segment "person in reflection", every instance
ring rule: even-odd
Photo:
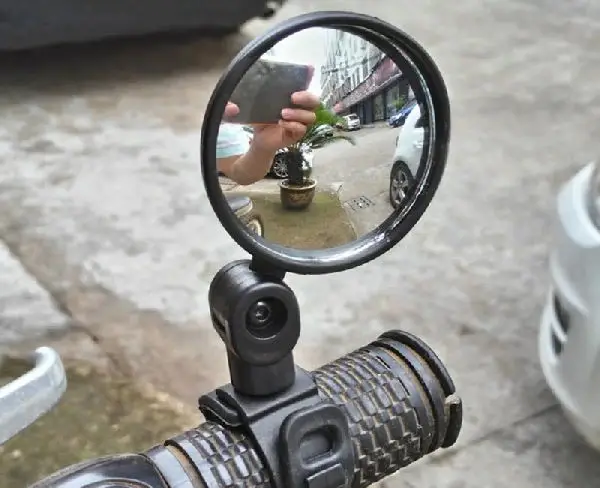
[[[253,135],[248,134],[241,125],[224,122],[221,125],[218,137],[216,154],[218,172],[226,176],[241,185],[250,185],[262,179],[268,174],[277,151],[299,141],[316,119],[315,111],[321,102],[317,96],[307,91],[293,93],[291,99],[292,103],[301,108],[283,108],[278,124],[255,126]],[[224,121],[236,115],[239,110],[235,104],[228,103],[224,115]]]

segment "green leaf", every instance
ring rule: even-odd
[[[316,117],[315,126],[328,125],[334,126],[334,125],[343,119],[331,110],[325,107],[325,105],[321,102],[315,111]]]
[[[316,119],[314,123],[310,126],[302,138],[294,144],[287,148],[293,151],[300,154],[300,148],[304,145],[314,149],[323,147],[332,143],[343,140],[355,146],[356,142],[352,136],[340,134],[331,136],[327,136],[317,130],[323,126],[329,126],[334,127],[339,123],[344,121],[343,117],[339,116],[329,109],[321,102],[315,111]],[[293,164],[300,165],[302,160],[298,158],[293,158],[287,164]],[[298,175],[302,172],[291,170],[290,175]],[[303,180],[308,179],[310,175],[303,175]],[[296,184],[301,184],[301,181],[297,181]]]

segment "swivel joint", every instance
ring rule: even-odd
[[[300,315],[298,302],[292,290],[281,280],[277,277],[260,274],[252,269],[250,261],[242,260],[230,263],[218,272],[212,282],[209,291],[209,303],[213,325],[227,347],[231,382],[235,389],[241,393],[253,396],[271,395],[292,386],[295,375],[292,351],[298,340],[300,332]]]

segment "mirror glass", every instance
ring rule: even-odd
[[[312,27],[285,38],[264,54],[244,75],[230,97],[221,122],[216,151],[218,172],[224,196],[242,224],[266,240],[286,247],[307,250],[328,249],[349,243],[378,227],[383,221],[406,204],[423,173],[430,145],[427,108],[422,99],[423,88],[414,86],[415,75],[408,61],[401,66],[370,42],[355,34],[332,28]]]

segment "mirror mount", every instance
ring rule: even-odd
[[[234,261],[221,268],[214,277],[209,289],[209,307],[214,328],[226,345],[231,384],[238,393],[253,397],[259,397],[277,394],[292,386],[296,378],[296,369],[292,353],[300,334],[300,316],[299,305],[294,292],[282,281],[286,273],[258,259]]]
[[[197,404],[207,421],[217,422],[231,429],[243,429],[254,441],[259,457],[268,471],[271,484],[277,488],[300,488],[307,485],[324,487],[333,486],[350,486],[355,470],[354,450],[346,414],[339,406],[322,400],[313,374],[295,365],[292,352],[300,335],[300,320],[299,307],[295,294],[283,281],[284,271],[255,259],[230,262],[218,271],[209,288],[209,303],[213,325],[226,346],[231,383],[200,397]],[[332,435],[336,442],[324,453],[317,439],[325,439],[327,444]],[[310,453],[309,463],[301,452]]]
[[[301,322],[297,297],[284,281],[285,273],[315,275],[344,271],[364,264],[387,252],[409,232],[421,217],[435,194],[445,168],[450,131],[449,99],[444,82],[435,64],[423,48],[405,33],[380,19],[350,12],[314,12],[283,22],[247,45],[232,61],[213,92],[206,111],[201,135],[201,164],[206,193],[215,213],[228,233],[253,259],[230,262],[218,271],[210,286],[208,300],[213,325],[226,347],[231,383],[199,398],[198,405],[206,420],[239,431],[248,436],[269,477],[270,484],[276,488],[348,486],[370,479],[379,480],[387,470],[364,474],[360,470],[343,405],[326,401],[322,393],[340,389],[334,376],[350,374],[355,367],[361,368],[361,360],[340,363],[340,371],[322,374],[321,393],[317,385],[319,378],[294,364],[293,351],[299,338]],[[226,195],[217,170],[219,136],[229,102],[237,105],[241,112],[246,99],[249,111],[264,96],[266,107],[274,76],[262,83],[256,74],[266,65],[257,62],[279,42],[293,34],[314,27],[332,28],[360,37],[389,59],[386,70],[373,71],[373,86],[384,88],[383,78],[391,73],[393,64],[403,73],[421,112],[429,116],[429,124],[422,137],[424,150],[414,165],[415,183],[403,206],[393,206],[394,210],[376,226],[349,241],[323,248],[296,242],[295,247],[274,238],[273,226],[267,238],[248,223]],[[313,148],[321,147],[319,125],[315,123],[302,140],[281,149],[269,166],[285,161],[288,172],[276,175],[284,180],[269,187],[269,198],[279,190],[279,200],[285,209],[286,190],[305,182],[313,166]],[[258,200],[262,187],[244,197],[257,203],[255,210],[267,213],[271,204],[277,205],[276,198]],[[307,227],[315,234],[320,233],[302,223],[302,213],[293,225],[281,226],[283,234],[295,237],[294,233]],[[326,122],[327,137],[335,136],[334,127],[340,128],[337,118]],[[459,427],[445,437],[445,446],[452,445]],[[397,383],[396,375],[381,377],[382,384]],[[460,400],[456,401],[456,424],[460,426]],[[295,63],[305,80],[305,63]],[[403,358],[398,357],[401,375],[406,366]],[[279,118],[254,115],[258,121]],[[345,129],[352,130],[362,126],[347,123]],[[212,468],[205,466],[207,476],[213,476]],[[350,137],[338,134],[333,141]],[[376,362],[377,368],[393,366]],[[249,84],[241,83],[249,72]],[[326,189],[337,188],[337,180]],[[353,388],[355,384],[349,383],[341,388]],[[248,114],[245,123],[252,125]],[[251,69],[258,63],[260,70]],[[222,430],[213,434],[221,437]],[[445,425],[440,419],[438,427]]]

